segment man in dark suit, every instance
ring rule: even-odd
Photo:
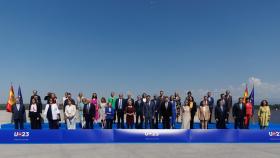
[[[124,119],[125,103],[125,99],[123,99],[123,94],[119,94],[119,97],[116,101],[116,105],[117,119],[118,123],[117,121],[117,126],[118,130],[120,128],[124,129]]]
[[[161,111],[161,106],[164,102],[165,100],[164,95],[164,91],[162,90],[161,89],[158,99],[159,103],[160,101],[159,106],[160,110],[158,111],[159,115],[159,123],[162,123],[162,115],[160,109]]]
[[[215,112],[216,128],[219,129],[226,129],[226,127],[227,115],[228,115],[226,106],[224,105],[226,104],[220,104],[222,103],[218,104],[215,108]]]
[[[235,121],[234,125],[235,129],[239,128],[240,129],[244,129],[244,120],[246,116],[246,108],[243,102],[243,98],[241,98],[243,97],[239,98],[239,102],[235,104],[234,104],[232,112],[233,117]]]
[[[13,118],[15,125],[15,129],[22,129],[20,130],[24,129],[24,125],[25,111],[25,107],[24,105],[20,103],[19,98],[16,98],[16,105],[13,105],[12,108],[12,112]]]
[[[88,101],[84,103],[83,111],[83,115],[85,119],[86,125],[85,124],[85,129],[92,129],[94,128],[94,124],[93,124],[95,116],[95,111],[96,113],[95,106],[95,105],[90,103],[89,101]]]
[[[155,95],[154,94],[154,99],[152,101],[155,107],[155,113],[154,117],[155,121],[154,128],[157,129],[158,129],[158,126],[160,118],[159,117],[161,108],[161,104],[159,98]]]
[[[232,99],[232,95],[231,97],[230,92],[228,89],[226,92],[225,98],[225,102],[228,114],[227,117],[227,123],[229,123],[229,115],[232,109],[232,103],[233,105]]]
[[[163,129],[170,129],[171,125],[170,127],[170,120],[172,116],[172,105],[169,101],[169,100],[168,96],[165,96],[165,100],[161,105],[161,111],[163,123]]]
[[[150,100],[150,96],[148,94],[146,103],[144,103],[144,108],[143,106],[144,110],[142,111],[144,111],[145,127],[146,130],[148,128],[148,124],[150,124],[150,129],[153,129],[153,125],[155,112],[155,107],[154,102]]]
[[[143,127],[143,108],[142,99],[140,95],[138,96],[137,97],[137,101],[135,101],[135,102],[134,106],[135,104],[136,114],[136,128],[138,129],[142,129]],[[140,124],[139,122],[140,119]]]
[[[208,92],[207,95],[208,103],[210,111],[210,115],[209,124],[211,124],[212,117],[213,113],[214,105],[214,99],[211,94],[211,92]]]

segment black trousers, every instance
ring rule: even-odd
[[[231,113],[232,109],[231,105],[230,107],[227,107],[227,114],[226,119],[227,119],[226,123],[229,123],[229,114]]]
[[[41,118],[39,117],[30,117],[31,125],[31,129],[41,129]],[[38,118],[40,119],[37,119]]]
[[[240,128],[238,129],[244,129],[244,118],[237,118],[235,119],[234,128],[236,129]]]
[[[116,116],[117,113],[115,109],[114,108],[114,112],[113,123],[115,123],[117,117]]]
[[[22,129],[20,130],[24,129],[24,120],[22,119],[14,119],[15,127],[15,129]]]
[[[209,123],[211,123],[212,119],[212,117],[213,107],[209,108],[210,110],[210,118],[208,122]]]
[[[106,119],[106,129],[112,129],[113,119]]]
[[[143,114],[141,113],[136,113],[136,128],[138,129],[142,129],[143,127]],[[139,122],[140,119],[140,124]]]
[[[153,119],[150,117],[145,117],[145,129],[148,129],[148,123],[150,126],[149,128],[152,129],[153,129]]]
[[[51,119],[48,120],[49,124],[49,129],[59,129],[59,121],[57,120],[49,120]]]
[[[94,122],[92,118],[93,117],[88,116],[86,117],[85,118],[85,123],[86,121],[85,128],[86,129],[94,129],[94,125],[93,122]]]
[[[155,113],[155,119],[154,117],[155,121],[154,128],[157,129],[158,129],[159,122],[160,120],[159,121],[160,117],[158,112]]]
[[[190,127],[190,129],[194,129],[194,119],[195,115],[193,114],[191,114]]]
[[[124,112],[122,110],[118,110],[117,113],[117,122],[118,120],[117,124],[117,128],[119,129],[121,129],[119,128],[124,129]]]
[[[222,120],[219,119],[216,124],[216,128],[219,129],[226,129],[226,123],[225,119],[220,119]]]
[[[162,119],[163,125],[163,129],[170,129],[171,128],[170,123],[170,117],[164,117],[163,115],[163,121]]]

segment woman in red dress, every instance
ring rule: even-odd
[[[253,106],[249,98],[246,98],[246,106],[245,104],[246,110],[246,117],[244,121],[246,122],[244,122],[245,128],[245,129],[249,129],[250,120],[253,116]]]
[[[126,115],[126,120],[127,128],[129,129],[133,129],[134,121],[135,109],[132,105],[132,101],[130,100],[128,100],[126,110],[125,109]]]

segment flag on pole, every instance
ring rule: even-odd
[[[246,103],[246,98],[247,98],[249,94],[248,93],[248,87],[246,83],[246,88],[244,92],[243,99],[243,103]]]
[[[23,104],[23,99],[21,89],[21,87],[19,85],[18,92],[18,96],[20,104],[24,105]]]
[[[249,98],[253,107],[253,115],[254,113],[254,86],[253,84],[253,88],[250,94]]]
[[[13,86],[11,85],[9,93],[9,97],[6,107],[6,111],[8,112],[12,112],[12,106],[16,104],[16,101],[14,91]]]
[[[21,105],[25,105],[23,103],[23,99],[20,85],[18,89],[18,94],[19,102]],[[26,123],[26,115],[24,114],[23,118],[25,123]]]

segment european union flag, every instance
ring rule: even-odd
[[[18,96],[20,104],[23,104],[23,99],[21,89],[21,87],[19,85],[18,92]]]
[[[253,115],[254,113],[254,85],[253,88],[250,94],[249,98],[252,104],[253,108]]]

